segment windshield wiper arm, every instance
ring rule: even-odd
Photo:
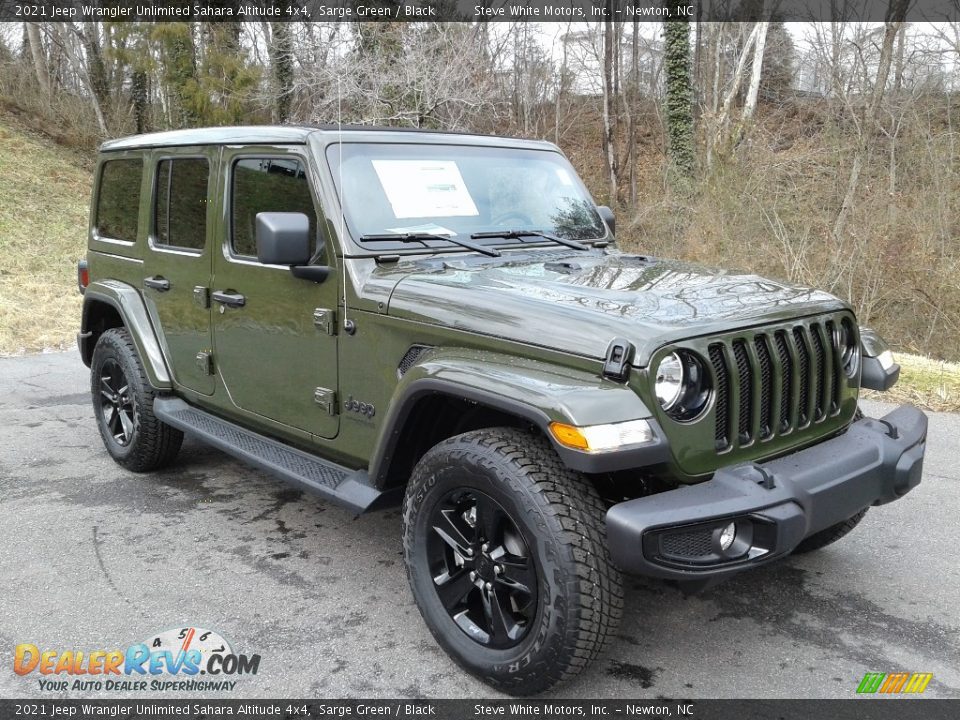
[[[573,249],[582,250],[589,250],[589,247],[577,241],[563,238],[538,230],[506,230],[502,231],[479,232],[471,234],[471,239],[494,238],[514,239],[537,236],[565,246]]]
[[[413,242],[432,240],[443,240],[467,249],[475,251],[491,257],[498,257],[502,255],[498,250],[451,236],[429,233],[415,232],[417,233],[395,233],[369,234],[360,236],[360,241],[386,241]]]

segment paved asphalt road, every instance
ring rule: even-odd
[[[261,654],[260,674],[239,679],[233,697],[493,697],[492,691],[464,674],[437,648],[419,616],[406,583],[400,548],[401,522],[397,511],[358,517],[297,492],[210,449],[188,442],[174,468],[152,476],[137,476],[116,466],[104,451],[91,414],[87,374],[75,352],[0,360],[0,697],[40,696],[36,673],[25,679],[12,673],[13,647],[26,641],[51,650],[124,648],[168,628],[195,625],[220,631],[238,652]],[[923,484],[903,500],[871,511],[856,532],[831,548],[751,572],[698,597],[686,597],[665,583],[628,579],[625,618],[611,654],[553,697],[850,697],[865,671],[923,671],[935,673],[926,695],[960,698],[960,563],[957,555],[960,496],[960,415],[933,414]]]

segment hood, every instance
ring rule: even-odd
[[[601,359],[613,337],[623,337],[635,345],[634,365],[643,367],[656,348],[674,341],[846,308],[845,304],[827,293],[777,282],[750,275],[734,274],[680,262],[609,252],[554,251],[544,249],[506,253],[500,258],[465,257],[454,260],[437,258],[410,263],[392,292],[388,309],[389,315]]]

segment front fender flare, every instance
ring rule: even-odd
[[[567,466],[580,472],[599,473],[647,466],[668,461],[669,453],[664,434],[642,399],[628,386],[608,380],[597,374],[555,366],[548,363],[481,351],[453,351],[437,349],[425,354],[419,363],[406,372],[395,390],[371,460],[370,476],[378,486],[385,482],[403,430],[417,402],[426,396],[439,394],[465,400],[503,412],[527,421],[544,433]],[[549,424],[555,421],[580,426],[622,422],[647,418],[655,434],[655,441],[641,448],[598,454],[591,454],[565,447],[556,442],[549,431]]]
[[[90,284],[84,293],[81,329],[78,339],[81,355],[85,363],[89,365],[93,348],[87,346],[90,340],[92,310],[96,303],[104,303],[114,308],[120,316],[136,347],[143,364],[150,385],[156,390],[167,390],[173,387],[169,369],[143,300],[137,289],[128,284],[113,280],[100,280]]]

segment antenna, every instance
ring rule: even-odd
[[[341,78],[337,76],[337,117],[338,139],[338,181],[337,185],[338,191],[339,228],[338,232],[342,253],[341,257],[342,267],[341,279],[342,285],[343,315],[343,328],[349,334],[353,334],[354,328],[353,323],[347,319],[347,285],[348,279],[345,237],[345,221],[343,201],[343,181],[342,164],[343,160],[342,145],[342,119],[341,96]]]

